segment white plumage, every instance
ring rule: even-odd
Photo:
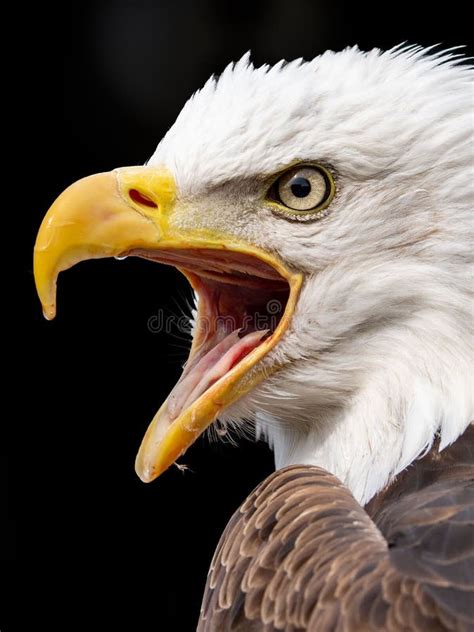
[[[429,447],[439,432],[441,450],[455,440],[473,419],[472,377],[473,373],[472,218],[473,178],[472,69],[450,53],[435,53],[414,47],[364,53],[353,47],[340,53],[329,52],[308,63],[296,62],[254,69],[247,55],[224,71],[219,80],[211,79],[186,105],[148,164],[170,168],[176,180],[181,201],[177,224],[228,231],[279,255],[284,262],[308,275],[290,329],[262,362],[270,364],[278,361],[283,367],[221,415],[224,423],[241,426],[244,420],[256,419],[257,433],[262,433],[274,448],[277,468],[291,463],[318,464],[338,476],[362,504]],[[326,217],[318,221],[291,222],[270,212],[261,199],[261,179],[299,160],[326,164],[337,176],[337,194]]]

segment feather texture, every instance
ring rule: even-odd
[[[276,472],[256,488],[230,520],[218,546],[211,565],[202,606],[198,632],[277,632],[382,630],[393,631],[456,630],[466,632],[474,626],[474,430],[472,425],[455,444],[441,453],[434,449],[410,468],[365,507],[361,507],[337,478],[318,467],[292,466]]]
[[[216,230],[273,252],[288,266],[305,274],[304,284],[290,327],[278,345],[263,359],[259,368],[282,367],[221,414],[221,425],[239,428],[249,419],[274,450],[277,468],[292,464],[318,465],[336,475],[363,505],[434,443],[438,434],[440,451],[460,436],[474,416],[472,380],[473,362],[473,183],[472,68],[457,53],[414,46],[364,53],[356,48],[322,54],[314,60],[254,68],[247,55],[208,83],[190,99],[150,160],[150,165],[165,165],[173,172],[179,187],[180,211],[174,217],[177,226]],[[337,192],[326,217],[318,221],[290,222],[274,213],[264,202],[269,180],[280,170],[298,161],[321,162],[335,175]]]

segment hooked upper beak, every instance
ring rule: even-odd
[[[222,232],[199,228],[181,228],[174,218],[178,197],[174,178],[168,170],[149,167],[129,167],[87,177],[73,184],[60,195],[48,211],[39,230],[34,252],[34,270],[37,289],[46,319],[54,318],[56,311],[56,283],[58,274],[83,260],[132,254],[175,265],[185,274],[199,297],[198,321],[216,316],[216,287],[235,287],[248,282],[249,270],[253,270],[258,288],[271,283],[286,300],[284,312],[275,330],[266,339],[256,332],[245,350],[245,357],[231,358],[223,371],[201,391],[173,416],[170,412],[170,395],[153,419],[142,442],[136,461],[136,470],[142,480],[151,481],[172,464],[218,415],[225,408],[268,376],[269,370],[258,370],[257,364],[279,340],[288,326],[302,281],[301,274],[292,272],[274,255]],[[188,364],[200,378],[198,362],[209,340],[198,331],[194,338]],[[218,296],[232,302],[234,295],[227,289]],[[214,284],[212,293],[209,278]],[[237,343],[241,352],[243,343]]]

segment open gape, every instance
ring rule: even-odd
[[[180,379],[153,419],[145,435],[136,460],[136,470],[142,481],[151,481],[172,464],[219,415],[222,411],[279,368],[277,361],[259,362],[278,342],[289,326],[303,278],[302,273],[292,271],[273,253],[224,233],[179,227],[173,220],[177,206],[175,181],[169,171],[146,167],[133,167],[88,177],[72,185],[57,199],[48,212],[40,229],[35,247],[35,277],[45,316],[50,320],[56,314],[56,280],[59,273],[84,260],[93,258],[135,256],[177,267],[188,279],[197,297],[191,350]]]
[[[270,341],[281,320],[287,304],[290,290],[287,280],[268,264],[253,257],[237,252],[199,249],[193,250],[188,249],[181,251],[157,251],[135,250],[128,254],[175,266],[180,269],[190,282],[197,296],[197,314],[193,330],[193,343],[191,352],[180,379],[168,398],[165,413],[170,423],[218,381],[236,367],[243,358],[247,356],[265,340]]]

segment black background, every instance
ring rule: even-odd
[[[186,283],[173,270],[140,260],[85,262],[60,278],[57,319],[52,323],[44,322],[34,291],[31,257],[36,231],[47,208],[66,186],[80,177],[119,166],[144,163],[189,96],[212,74],[250,49],[255,64],[302,56],[309,59],[328,48],[337,49],[357,43],[363,49],[390,47],[401,42],[450,46],[468,43],[470,26],[460,4],[398,2],[374,4],[300,0],[171,2],[150,1],[65,3],[61,6],[17,7],[19,16],[3,25],[14,37],[4,56],[4,101],[14,112],[4,119],[4,137],[13,132],[14,144],[8,154],[11,176],[4,184],[5,214],[17,224],[5,240],[3,285],[4,349],[14,348],[5,383],[14,395],[11,408],[4,407],[4,428],[12,430],[11,452],[1,463],[2,520],[1,555],[7,588],[1,593],[0,630],[8,632],[25,613],[47,629],[113,629],[130,618],[129,630],[193,630],[212,553],[225,524],[238,505],[272,467],[272,456],[264,446],[243,443],[237,448],[200,439],[182,460],[191,470],[183,473],[173,467],[152,485],[143,485],[133,473],[134,456],[146,426],[178,377],[186,342],[161,333],[152,333],[146,323],[161,310],[178,313],[188,294]],[[22,514],[20,605],[12,607],[15,514]],[[5,494],[5,482],[22,482],[20,495]],[[20,280],[11,281],[13,272],[20,273]]]

